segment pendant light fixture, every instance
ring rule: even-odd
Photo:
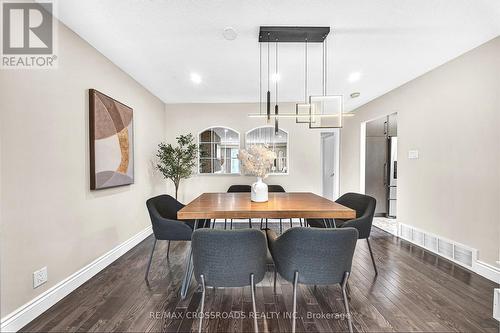
[[[258,114],[249,114],[249,117],[266,117],[268,124],[272,117],[274,117],[275,134],[278,134],[279,128],[279,123],[278,118],[295,118],[296,123],[308,123],[310,128],[341,128],[343,116],[353,116],[353,114],[343,114],[343,96],[339,95],[328,95],[327,79],[328,77],[328,56],[327,37],[330,31],[330,27],[294,27],[260,26],[259,39],[260,44],[267,43],[267,81],[266,108],[266,114],[262,114],[261,110]],[[304,103],[297,103],[295,113],[279,113],[278,96],[278,71],[279,43],[304,43]],[[315,95],[308,95],[308,60],[308,48],[310,43],[322,43],[322,89],[321,94]],[[275,101],[274,114],[271,114],[270,69],[270,43],[275,42],[275,72],[274,76],[275,84]],[[262,87],[262,74],[260,70],[260,87]],[[260,50],[260,66],[262,66],[262,54]],[[260,102],[262,89],[260,89],[259,100]]]
[[[326,36],[325,36],[322,47],[322,65],[323,69],[322,84],[322,95],[316,96],[310,96],[309,99],[310,109],[309,128],[313,129],[316,128],[320,129],[333,128],[342,128],[343,108],[343,95],[328,95],[328,90],[327,86],[328,82],[328,46]]]

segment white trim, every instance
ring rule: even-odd
[[[437,235],[433,234],[421,229],[408,225],[398,222],[398,237],[418,246],[427,250],[441,257],[451,261],[479,275],[496,283],[500,283],[500,269],[497,268],[491,265],[478,260],[478,250],[471,247]],[[427,247],[423,244],[419,244],[413,240],[402,236],[401,229],[403,226],[407,227],[411,229],[436,238],[445,241],[454,245],[460,246],[469,250],[472,252],[472,266],[468,266],[452,258],[447,256],[443,256],[442,254],[431,248]]]
[[[230,130],[234,132],[238,135],[238,153],[241,149],[241,133],[238,131],[230,127],[224,126],[210,126],[198,132],[197,137],[197,169],[195,175],[198,176],[239,176],[241,175],[241,171],[237,173],[201,173],[200,170],[200,145],[204,143],[206,143],[200,141],[200,135],[204,132],[211,129],[220,128]],[[213,142],[206,142],[212,144],[211,143]],[[241,167],[241,162],[240,164],[240,169]]]
[[[366,165],[366,123],[368,122],[362,122],[360,125],[360,154],[359,158],[360,162],[359,169],[359,190],[361,194],[365,194],[365,175],[366,169],[365,171]]]
[[[500,269],[497,268],[487,263],[483,262],[479,260],[475,260],[473,264],[472,270],[478,274],[488,279],[497,283],[498,284],[500,284]]]
[[[269,173],[268,176],[285,176],[289,175],[291,162],[290,159],[290,136],[289,131],[286,130],[280,127],[279,126],[279,131],[283,131],[287,136],[286,135],[287,155],[287,166],[286,164],[287,171],[284,173]],[[253,131],[259,129],[265,128],[269,128],[274,129],[274,125],[265,125],[261,126],[255,127],[245,132],[245,136],[244,137],[245,143],[244,145],[245,149],[248,149],[247,138],[248,134]]]
[[[332,133],[334,139],[334,174],[333,181],[334,185],[333,194],[333,200],[337,200],[340,195],[340,135],[340,129],[334,129],[328,130],[329,129],[320,132],[320,164],[323,169],[323,158],[324,160],[323,151],[323,142],[324,134]],[[321,184],[322,188],[321,192],[323,196],[324,191],[323,184],[323,178]],[[327,199],[332,199],[331,197]]]
[[[0,332],[16,332],[22,328],[41,314],[80,286],[123,255],[145,239],[153,232],[150,226],[143,230],[95,260],[91,263],[79,270],[38,296],[1,319]]]

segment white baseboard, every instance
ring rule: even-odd
[[[91,263],[73,274],[14,311],[1,319],[0,332],[16,332],[40,315],[45,311],[76,289],[91,278],[123,255],[146,238],[152,233],[152,228],[148,227],[95,260]]]
[[[498,284],[500,284],[500,269],[496,267],[478,260],[474,262],[473,261],[473,265],[472,270],[478,274],[488,279],[497,283]]]
[[[500,269],[494,266],[478,260],[478,250],[468,246],[440,236],[430,233],[418,228],[398,222],[398,237],[423,248],[437,255],[447,259],[496,283],[500,283]],[[433,239],[437,242],[441,241],[452,245],[453,252],[457,248],[463,251],[470,251],[470,262],[466,263],[453,257],[453,254],[450,256],[446,255],[441,251],[439,250],[439,246],[430,246],[426,244],[427,236],[431,239]],[[411,229],[409,233],[404,233],[402,228]],[[415,232],[421,237],[414,237]]]

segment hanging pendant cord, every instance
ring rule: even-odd
[[[325,41],[323,41],[322,48],[322,85],[323,95],[326,95],[325,90],[326,90],[325,87]]]
[[[259,114],[262,114],[262,43],[263,42],[259,41]]]
[[[305,98],[304,100],[307,105],[307,93],[308,75],[308,42],[306,37],[305,42],[305,91],[304,89]]]
[[[275,73],[275,92],[276,98],[275,96],[276,104],[277,106],[278,102],[278,77],[279,73],[278,62],[278,41],[276,38],[275,47],[275,68],[276,66]]]
[[[278,85],[279,66],[278,61],[278,52],[279,54],[278,45],[278,39],[276,39],[275,46],[275,55],[276,59],[275,60],[275,81],[275,92],[276,96],[275,113],[275,135],[279,134],[278,113]]]
[[[325,52],[325,80],[324,95],[326,96],[328,92],[328,45],[327,38],[326,36],[324,40]]]

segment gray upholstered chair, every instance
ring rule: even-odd
[[[375,212],[376,203],[376,199],[370,196],[357,193],[346,193],[336,200],[336,202],[352,209],[356,211],[356,218],[351,220],[335,220],[336,226],[341,228],[346,227],[352,227],[357,229],[359,234],[358,239],[366,239],[371,259],[374,269],[376,275],[378,275],[378,271],[369,238],[371,233],[372,224]],[[308,219],[309,225],[315,227],[325,227],[322,220],[314,219]]]
[[[177,220],[177,212],[185,206],[169,195],[160,195],[147,200],[146,204],[151,220],[153,232],[155,237],[153,247],[149,259],[145,276],[146,283],[148,280],[148,276],[157,240],[167,240],[168,242],[167,252],[166,256],[169,257],[170,241],[190,241],[195,222],[191,220],[181,221]],[[203,227],[208,225],[210,220],[198,220],[198,227]]]
[[[227,193],[250,193],[251,191],[251,186],[249,185],[232,185],[228,188]],[[250,228],[252,228],[252,222],[251,218],[248,219],[249,227]],[[224,219],[224,229],[228,228],[227,227],[227,219]],[[230,219],[230,229],[232,229],[233,225],[233,219]],[[215,225],[215,220],[214,223]]]
[[[193,232],[192,242],[194,274],[197,281],[202,287],[202,296],[200,313],[204,313],[206,286],[219,287],[236,287],[251,286],[252,301],[254,316],[254,331],[258,329],[257,325],[255,295],[255,284],[263,280],[266,270],[267,251],[266,236],[262,231],[253,229],[229,230],[199,229]],[[202,331],[202,316],[199,323],[199,331]]]
[[[292,332],[295,332],[296,325],[295,321],[297,309],[297,284],[323,285],[340,284],[342,288],[342,293],[350,332],[352,332],[352,325],[348,299],[346,291],[348,279],[351,271],[352,260],[359,232],[354,228],[332,229],[306,228],[291,228],[278,237],[274,231],[266,229],[268,244],[277,272],[286,280],[293,283],[293,309]],[[274,283],[276,287],[276,274]]]

